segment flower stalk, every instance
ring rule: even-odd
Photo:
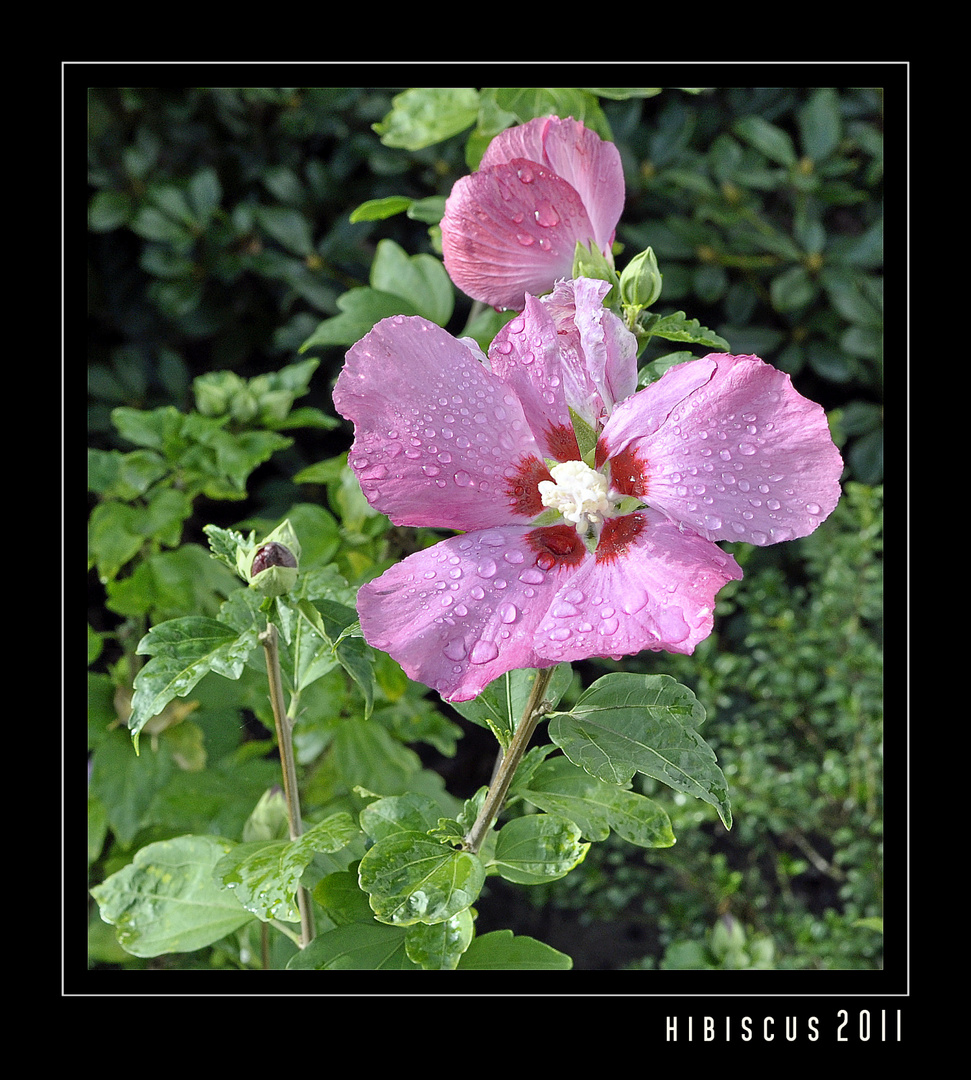
[[[278,632],[275,625],[268,623],[266,630],[260,633],[259,639],[264,648],[271,704],[274,717],[282,771],[284,796],[287,809],[290,840],[297,840],[302,834],[302,819],[300,810],[295,757],[291,735],[292,723],[286,711],[279,657]],[[296,895],[301,927],[299,942],[301,948],[306,947],[314,937],[314,927],[312,911],[307,893],[302,885],[298,885]]]
[[[538,724],[550,707],[546,694],[554,669],[550,667],[538,670],[522,716],[494,775],[479,813],[473,825],[462,841],[464,850],[477,854],[504,803],[513,779]]]

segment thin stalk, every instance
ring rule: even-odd
[[[259,636],[265,652],[271,704],[274,716],[283,777],[283,785],[288,817],[290,840],[297,840],[302,834],[302,819],[300,811],[296,766],[291,735],[292,723],[286,712],[279,656],[278,633],[274,624],[270,623]],[[302,885],[298,885],[296,896],[301,925],[300,944],[303,948],[314,938],[313,916],[308,895]]]
[[[495,772],[481,809],[472,827],[463,839],[463,849],[477,854],[504,803],[517,769],[539,722],[549,709],[545,696],[555,668],[538,669],[523,715]]]

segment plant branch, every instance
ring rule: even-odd
[[[283,785],[289,825],[289,833],[291,841],[298,839],[303,832],[299,801],[296,766],[291,735],[292,723],[286,712],[279,658],[278,630],[274,624],[268,623],[266,630],[258,636],[264,647],[271,702],[274,717],[283,778]],[[314,938],[313,917],[308,895],[302,885],[298,885],[296,895],[301,923],[300,946],[305,947]]]
[[[545,697],[554,670],[554,667],[538,670],[522,717],[496,770],[482,806],[472,827],[463,839],[463,849],[477,854],[504,803],[517,769],[539,722],[550,707]]]

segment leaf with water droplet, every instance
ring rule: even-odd
[[[667,675],[651,676],[617,673],[602,677],[583,693],[569,713],[556,713],[549,722],[549,736],[574,763],[600,779],[615,784],[627,784],[637,771],[713,805],[727,828],[732,827],[727,783],[713,752],[696,730],[705,719],[705,710],[689,689]]]
[[[478,856],[442,844],[422,832],[396,832],[376,842],[361,859],[359,870],[360,887],[369,894],[371,907],[380,923],[407,926],[417,923],[433,924],[445,921],[469,907],[477,900],[485,879],[485,869]]]
[[[470,909],[465,909],[449,919],[432,925],[417,923],[408,928],[405,939],[406,952],[410,960],[426,970],[455,970],[462,955],[468,947],[474,937],[474,920]]]
[[[361,834],[349,813],[341,811],[333,814],[308,830],[296,840],[246,843],[237,845],[214,868],[214,880],[233,891],[239,903],[263,921],[273,918],[288,922],[299,922],[300,917],[295,898],[302,875],[317,852],[335,853]]]
[[[233,842],[210,836],[185,836],[176,839],[152,843],[137,851],[132,862],[91,890],[104,921],[116,927],[119,943],[132,955],[150,957],[173,952],[187,952],[204,948],[252,920],[252,914],[240,905],[233,891],[221,887],[213,879],[213,869],[233,846]]]
[[[530,814],[507,822],[499,831],[490,868],[507,880],[521,884],[535,884],[562,878],[584,859],[591,844],[581,842],[579,829],[573,821],[556,814]]]
[[[523,787],[514,782],[512,792],[547,813],[556,813],[575,822],[583,837],[592,841],[605,840],[612,829],[629,842],[647,849],[673,846],[675,839],[668,814],[654,801],[636,792],[598,779],[561,756],[543,762],[534,770]]]
[[[233,628],[215,620],[200,616],[189,616],[156,624],[139,643],[136,653],[152,657],[136,676],[128,725],[134,739],[148,720],[157,715],[176,696],[185,697],[204,675],[212,671],[229,679],[239,679],[250,653],[257,645],[256,630],[252,629],[239,633]]]

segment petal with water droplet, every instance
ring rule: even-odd
[[[591,559],[573,529],[563,526],[535,529],[513,526],[455,536],[411,555],[362,587],[357,598],[362,631],[369,644],[390,654],[411,678],[434,688],[447,700],[461,701],[473,698],[490,682],[511,669],[547,666],[549,662],[533,647],[535,632],[556,594],[585,560]]]

